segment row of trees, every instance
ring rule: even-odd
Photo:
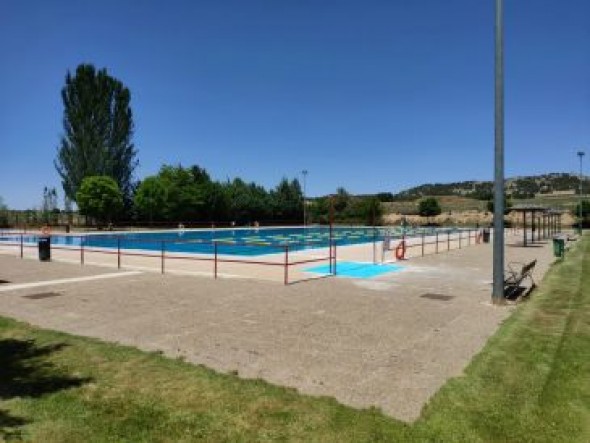
[[[285,178],[273,189],[269,191],[253,182],[247,183],[238,177],[232,181],[220,182],[212,180],[206,170],[198,166],[187,167],[164,165],[157,175],[146,177],[136,188],[131,200],[130,210],[125,211],[124,195],[113,178],[106,176],[93,176],[85,178],[76,195],[76,200],[81,211],[85,214],[103,221],[132,217],[137,222],[235,222],[239,224],[245,224],[260,220],[289,221],[302,221],[303,213],[303,195],[298,179],[289,180]]]
[[[137,215],[143,220],[160,221],[188,220],[197,221],[234,221],[240,224],[248,223],[256,220],[301,221],[303,216],[303,193],[299,182],[296,178],[290,181],[285,178],[273,189],[269,191],[254,182],[248,183],[239,178],[224,182],[213,181],[205,169],[195,166],[184,168],[180,166],[163,166],[157,175],[146,178],[139,186],[135,194],[134,203]]]
[[[141,182],[134,192],[132,210],[134,222],[166,222],[170,223],[185,222],[234,222],[238,224],[249,224],[255,221],[266,221],[299,223],[303,221],[304,203],[300,184],[297,179],[289,180],[285,178],[273,189],[269,191],[255,183],[247,183],[239,178],[224,182],[213,181],[205,169],[196,166],[188,167],[165,165],[157,175],[148,177]],[[380,224],[383,213],[381,203],[377,197],[353,197],[342,188],[338,188],[336,195],[314,199],[306,203],[308,222],[313,223],[345,222],[375,225]],[[113,178],[105,176],[93,176],[83,180],[76,197],[81,212],[104,222],[112,221],[120,217],[124,208],[124,197]]]

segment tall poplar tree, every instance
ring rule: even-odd
[[[64,130],[54,164],[61,178],[64,191],[69,199],[76,201],[76,194],[84,178],[90,176],[111,176],[118,185],[126,201],[131,201],[133,189],[133,172],[138,163],[136,157],[137,153],[132,142],[133,131],[134,127],[130,105],[130,91],[118,80],[108,75],[106,69],[96,70],[94,66],[89,64],[82,64],[77,67],[74,77],[68,70],[65,80],[65,85],[61,93],[64,106],[63,125]]]

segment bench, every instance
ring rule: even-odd
[[[528,279],[532,282],[528,292],[530,292],[536,285],[532,276],[533,271],[536,265],[537,261],[536,259],[527,264],[514,262],[508,264],[508,269],[506,272],[507,276],[504,281],[504,297],[510,299],[516,299],[524,292],[525,288],[521,285],[524,280]]]

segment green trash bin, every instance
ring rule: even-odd
[[[558,258],[562,258],[564,257],[565,249],[565,239],[563,238],[562,238],[557,237],[553,238],[553,246],[554,256]]]

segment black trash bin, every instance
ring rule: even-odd
[[[51,261],[51,238],[48,236],[39,237],[38,244],[39,261]]]
[[[489,229],[485,229],[482,231],[482,235],[483,243],[489,243],[490,239],[490,231]]]

